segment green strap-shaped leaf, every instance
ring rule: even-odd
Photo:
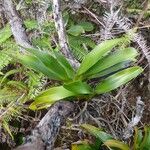
[[[78,76],[82,74],[92,67],[95,64],[105,55],[109,53],[112,49],[113,48],[122,42],[124,38],[119,38],[117,39],[107,40],[103,42],[94,48],[91,52],[87,54],[81,64],[81,65],[78,70],[77,74]]]
[[[65,70],[58,62],[54,57],[47,52],[45,51],[40,51],[37,49],[25,49],[27,50],[34,55],[40,60],[41,60],[42,63],[50,70],[56,74],[56,76],[57,76],[63,80],[65,80],[69,79],[69,78]]]
[[[84,76],[84,78],[88,78],[89,79],[102,77],[110,75],[117,72],[118,71],[126,68],[129,67],[130,63],[130,61],[124,61],[126,62],[122,62],[117,64],[102,71],[94,75],[90,76],[89,77],[86,73]]]
[[[122,150],[130,150],[130,149],[128,145],[120,141],[114,140],[106,140],[108,141],[104,142],[105,145],[111,148],[116,148]]]
[[[75,73],[72,67],[69,62],[68,62],[64,56],[57,52],[54,52],[58,62],[59,62],[59,63],[65,70],[67,74],[70,78],[73,78],[74,77],[74,73]]]
[[[79,81],[75,81],[77,82],[74,82],[67,84],[64,85],[64,88],[75,93],[80,94],[91,94],[92,92],[92,90],[90,86],[85,82]]]
[[[112,75],[104,80],[99,84],[98,85],[96,88],[96,93],[99,94],[105,93],[115,89],[124,84],[128,82],[139,75],[143,70],[141,67],[135,66],[137,67],[131,67],[129,68],[114,74],[115,75]]]
[[[0,30],[0,44],[1,44],[11,37],[12,34],[11,29],[9,25],[5,25],[7,26],[5,27],[4,28]]]
[[[108,68],[124,61],[130,61],[134,60],[134,59],[138,54],[136,50],[137,49],[131,48],[125,48],[127,49],[118,50],[107,56],[102,59],[96,63],[93,67],[88,70],[85,74],[89,76],[92,75],[96,74]]]
[[[40,72],[47,76],[51,79],[58,80],[62,80],[62,78],[57,74],[45,66],[37,57],[29,55],[24,55],[19,57],[22,63],[26,65],[28,67],[33,69],[38,72]]]
[[[47,90],[43,92],[38,96],[36,97],[34,102],[30,105],[30,108],[34,110],[39,108],[42,105],[46,107],[47,104],[50,105],[56,102],[57,101],[61,100],[65,98],[75,96],[76,94],[70,91],[69,91],[62,86],[57,86],[59,87],[54,87]]]
[[[83,128],[88,132],[97,138],[102,142],[104,143],[105,142],[108,140],[112,139],[112,137],[109,133],[108,135],[107,133],[102,131],[101,129],[88,124],[84,124],[80,126]]]

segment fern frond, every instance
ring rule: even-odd
[[[6,25],[5,27],[0,30],[0,45],[9,39],[12,35],[12,34],[11,30],[10,25]]]
[[[29,99],[32,99],[38,95],[42,90],[43,89],[45,84],[46,84],[47,80],[43,75],[44,74],[36,74],[30,71],[28,74],[29,74],[28,85],[28,90],[29,88],[28,95]]]
[[[5,27],[4,28],[0,30],[0,45],[2,50],[0,52],[0,71],[6,66],[8,65],[12,58],[8,55],[8,53],[6,49],[8,48],[5,48],[9,46],[8,45],[10,46],[7,42],[10,37],[11,37],[12,33],[9,25],[5,25],[7,26]]]
[[[48,0],[36,0],[36,3],[38,3],[38,10],[36,14],[37,14],[37,19],[39,24],[43,24],[45,20],[46,22],[47,18],[46,12],[49,7],[51,2]]]
[[[0,115],[0,120],[2,120],[2,122],[6,122],[9,123],[12,119],[16,119],[21,115],[23,110],[24,110],[22,104],[16,101],[17,102],[11,102],[11,103],[6,106],[8,107],[1,107],[1,110],[3,110]]]
[[[14,119],[19,119],[19,118],[22,114],[23,110],[24,112],[25,110],[23,107],[22,102],[17,100],[18,101],[14,101],[9,104],[6,106],[1,106],[0,109],[0,115],[1,125],[11,137],[13,140],[12,131],[14,134],[14,130],[11,130],[11,128],[9,124],[11,120],[12,121]],[[23,97],[20,97],[20,101],[21,99]]]
[[[20,118],[18,117],[21,116],[23,111],[25,110],[23,106],[23,103],[25,98],[24,91],[10,86],[5,85],[3,89],[2,87],[0,90],[0,118],[1,122],[0,125],[3,126],[3,127],[12,137],[11,133],[11,129],[9,127],[9,122],[13,120],[14,119]]]
[[[84,57],[88,52],[88,51],[86,48],[85,50],[84,43],[86,47],[90,48],[94,48],[95,47],[95,43],[89,38],[85,37],[78,36],[80,37],[69,36],[69,44],[71,48],[71,50],[73,54],[77,60],[82,61]]]
[[[6,86],[4,88],[0,89],[0,105],[4,105],[16,100],[16,99],[20,97],[23,91],[19,90],[16,88],[9,86],[10,87]]]
[[[7,41],[1,45],[1,49],[2,49],[0,52],[0,71],[10,63],[11,63],[12,59],[12,56],[16,56],[18,47],[17,46],[15,43],[9,40]]]
[[[9,56],[8,56],[7,52],[6,54],[4,50],[2,51],[0,51],[0,70],[1,70],[11,62],[12,58]]]

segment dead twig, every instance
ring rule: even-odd
[[[141,101],[141,97],[139,97],[137,98],[136,109],[136,114],[134,118],[132,118],[132,120],[128,125],[124,132],[124,136],[123,134],[124,139],[127,139],[131,137],[132,136],[134,127],[139,123],[142,117],[144,109],[144,103],[145,102]]]
[[[61,48],[61,52],[66,56],[73,67],[74,68],[78,68],[79,66],[79,64],[72,55],[70,51],[70,50],[67,39],[65,32],[64,24],[62,15],[61,11],[61,7],[60,0],[53,0],[53,14],[56,28],[58,35],[60,47]]]

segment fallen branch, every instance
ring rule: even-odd
[[[52,150],[54,145],[54,143],[56,139],[59,132],[61,126],[65,121],[66,117],[74,110],[74,106],[73,103],[69,102],[59,102],[52,106],[48,112],[39,123],[34,130],[33,130],[31,135],[27,137],[26,138],[25,144],[15,149],[16,150]]]

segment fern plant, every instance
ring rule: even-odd
[[[11,36],[12,35],[11,30],[9,25],[5,25],[7,26],[5,27],[4,28],[0,30],[0,71],[11,62],[12,59],[11,54],[15,52],[12,50],[13,46],[13,45],[9,43],[11,43],[9,39]]]
[[[1,70],[11,62],[12,58],[10,57],[9,56],[5,50],[1,50],[3,51],[0,51],[0,70]]]
[[[15,69],[10,68],[10,70],[7,69],[9,69],[8,65],[13,64],[14,68],[16,62],[14,57],[18,52],[17,53],[18,48],[9,38],[8,40],[4,42],[1,46],[0,57],[0,73],[1,71],[0,78],[0,118],[1,122],[0,125],[5,131],[4,135],[5,134],[9,133],[9,134],[13,139],[14,127],[12,130],[10,123],[13,120],[19,119],[22,115],[23,117],[23,112],[26,111],[24,104],[27,100],[34,98],[42,89],[43,83],[45,81],[41,81],[41,78],[43,78],[43,75],[33,73],[33,71],[28,71],[24,70],[25,72],[23,73],[23,68]],[[26,80],[24,80],[24,84],[22,81],[13,80],[17,77],[17,73],[19,73],[23,75],[26,71]]]
[[[14,120],[21,116],[23,111],[24,111],[24,102],[35,97],[41,90],[45,81],[45,77],[40,73],[35,73],[31,71],[24,70],[24,72],[21,70],[25,69],[21,66],[19,70],[16,64],[16,56],[19,51],[19,48],[12,38],[11,39],[12,34],[11,30],[10,25],[7,25],[1,29],[0,30],[0,117],[1,121],[0,126],[3,126],[5,130],[7,130],[12,137],[11,130],[9,124],[11,120]],[[34,29],[39,29],[39,27],[36,20],[25,20],[24,23],[28,31],[29,30],[30,31]],[[51,21],[48,25],[44,24],[42,29],[46,34],[47,25],[52,26]],[[17,74],[21,74],[22,77],[24,77],[24,81],[22,82],[20,78],[19,80]],[[26,3],[33,3],[30,1],[26,1]],[[17,7],[19,10],[19,5]]]
[[[7,25],[7,26],[0,30],[0,119],[1,121],[0,126],[4,128],[11,136],[13,139],[13,135],[14,129],[12,131],[10,125],[10,121],[18,119],[22,114],[25,110],[24,103],[25,102],[29,99],[31,99],[37,95],[41,89],[42,85],[42,83],[40,79],[44,76],[42,75],[33,73],[33,71],[26,71],[23,67],[17,68],[16,61],[16,56],[19,51],[19,48],[14,41],[10,38],[12,34],[10,28],[11,27]],[[18,79],[17,75],[18,73],[23,75],[21,76],[26,76],[24,82],[24,83],[19,79]],[[9,67],[10,64],[12,64],[13,67]],[[24,75],[25,73],[26,72],[26,75]]]
[[[40,93],[43,88],[44,83],[45,85],[46,80],[44,76],[40,73],[36,73],[32,71],[28,70],[28,71],[22,67],[18,69],[13,69],[7,72],[2,74],[0,77],[0,117],[1,121],[0,126],[2,126],[11,136],[13,139],[14,127],[12,131],[10,122],[13,120],[16,120],[22,117],[27,109],[24,104],[29,100],[33,99],[34,98]],[[24,80],[18,79],[18,74],[20,74],[23,76]],[[17,77],[17,81],[16,79]]]
[[[3,43],[12,36],[12,33],[9,25],[6,25],[5,27],[0,30],[0,45]]]
[[[17,118],[22,110],[22,106],[20,102],[20,100],[22,97],[21,90],[17,87],[11,84],[8,79],[6,78],[14,72],[17,72],[13,70],[6,72],[5,74],[4,68],[9,65],[12,61],[12,55],[16,54],[15,53],[16,45],[14,42],[12,42],[10,38],[12,34],[11,30],[9,25],[7,25],[2,29],[0,31],[0,73],[1,71],[0,78],[0,118],[1,122],[0,126],[4,128],[11,136],[13,138],[11,131],[9,127],[9,121],[15,118]]]
[[[130,47],[121,49],[119,48],[122,43],[129,41],[124,36],[123,38],[119,38],[105,41],[98,45],[90,52],[86,55],[77,71],[74,70],[66,59],[58,52],[49,53],[48,51],[42,51],[35,49],[27,49],[28,54],[23,56],[19,56],[20,61],[30,68],[34,69],[34,70],[42,73],[50,79],[61,81],[62,85],[51,88],[43,92],[36,97],[34,102],[29,107],[34,110],[48,107],[55,102],[65,98],[74,97],[92,97],[96,95],[105,93],[111,91],[128,82],[132,79],[138,76],[143,70],[142,68],[138,66],[126,68],[126,64],[136,61],[135,57],[138,55],[137,51],[133,48]],[[94,87],[90,84],[89,80],[95,78],[101,77],[101,82]],[[115,49],[112,53],[111,51],[114,47]]]
[[[84,59],[85,55],[87,55],[89,47],[91,49],[93,49],[95,46],[95,42],[91,39],[87,37],[86,37],[83,35],[82,34],[87,32],[91,32],[94,28],[93,24],[89,22],[81,22],[76,25],[75,26],[73,22],[73,26],[72,24],[67,31],[68,35],[69,44],[71,48],[71,50],[73,54],[77,60],[82,61]]]
[[[150,127],[145,127],[144,130],[145,133],[143,133],[143,131],[136,128],[135,131],[135,133],[133,143],[131,146],[131,149],[129,145],[121,141],[117,140],[116,140],[109,134],[108,134],[101,129],[99,128],[97,128],[91,125],[85,124],[84,124],[80,126],[89,133],[93,135],[96,139],[95,142],[92,143],[91,141],[82,141],[75,143],[72,144],[72,150],[100,150],[106,147],[110,149],[117,150],[131,150],[129,149],[138,150],[149,150],[150,144]]]
[[[83,21],[78,23],[77,25],[70,19],[68,18],[70,17],[65,11],[65,15],[64,18],[66,23],[65,23],[68,29],[67,32],[68,39],[69,45],[74,56],[77,60],[82,61],[84,57],[88,52],[89,49],[93,49],[95,46],[95,42],[90,38],[83,35],[84,33],[93,31],[94,29],[94,27],[92,23]],[[32,41],[32,42],[34,46],[39,48],[42,49],[53,51],[52,42],[51,44],[52,39],[51,39],[53,34],[56,32],[54,22],[52,21],[43,22],[43,26],[42,24],[39,28],[38,22],[35,20],[30,20],[28,19],[24,21],[24,24],[28,32],[29,31],[36,30],[42,34],[42,36],[34,38],[33,36]],[[56,49],[58,49],[58,47],[56,44]],[[72,23],[67,23],[70,22]]]
[[[3,126],[6,131],[13,137],[11,131],[9,127],[9,122],[14,119],[17,119],[20,115],[21,117],[22,112],[24,111],[23,104],[25,97],[25,93],[26,93],[24,88],[22,87],[20,82],[15,81],[11,80],[11,81],[5,78],[6,76],[2,77],[1,76],[0,83],[1,81],[0,88],[0,112],[1,126]]]
[[[38,97],[38,95],[42,90],[43,89],[45,84],[47,80],[42,73],[36,73],[32,71],[27,71],[28,81],[27,80],[28,94],[28,99],[34,99],[37,95]]]

